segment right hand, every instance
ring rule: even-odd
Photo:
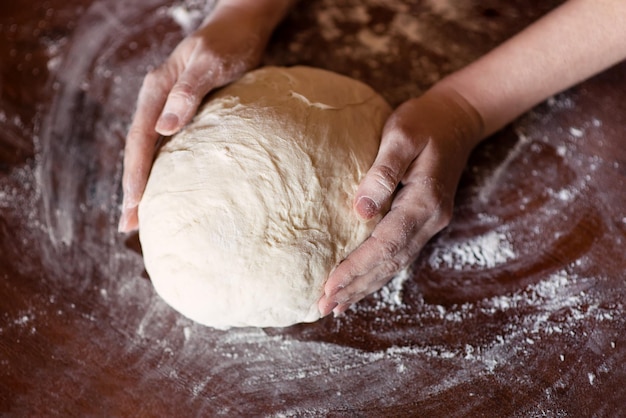
[[[124,162],[122,215],[118,227],[121,232],[128,232],[138,228],[137,208],[145,188],[154,157],[156,144],[160,135],[174,135],[191,120],[204,96],[213,89],[232,82],[250,69],[258,65],[270,32],[261,17],[238,8],[224,6],[215,10],[203,26],[180,43],[165,62],[146,76],[140,89],[136,111],[126,139]]]
[[[366,221],[377,215],[384,214],[370,236],[332,271],[324,285],[324,294],[319,301],[319,312],[324,316],[330,313],[341,314],[353,304],[382,287],[397,273],[411,263],[429,240],[450,222],[457,185],[472,149],[483,136],[481,116],[457,91],[436,88],[420,97],[406,101],[395,110],[385,124],[377,157],[356,191],[353,203],[355,215]]]

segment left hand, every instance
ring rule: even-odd
[[[464,99],[453,91],[431,91],[418,98],[407,101],[397,108],[385,124],[379,151],[375,161],[358,188],[354,201],[355,214],[365,220],[370,219],[386,208],[391,208],[377,225],[369,238],[356,249],[332,271],[325,285],[324,294],[319,302],[319,309],[323,317],[331,312],[339,315],[353,304],[382,287],[397,273],[412,262],[426,243],[450,222],[453,209],[454,196],[460,177],[470,153],[481,137],[482,123],[479,115]]]
[[[123,181],[124,196],[122,206],[122,212],[118,228],[122,232],[129,232],[138,228],[138,206],[148,179],[155,153],[155,147],[159,137],[173,135],[191,120],[204,96],[213,89],[230,83],[257,65],[273,28],[288,3],[270,13],[267,8],[279,2],[269,0],[263,4],[260,0],[232,0],[220,1],[203,26],[182,41],[164,63],[146,76],[139,93],[136,112],[129,130],[125,147]]]

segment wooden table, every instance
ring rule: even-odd
[[[115,232],[121,199],[122,146],[143,74],[166,57],[205,6],[189,0],[190,8],[160,0],[27,0],[0,4],[0,413],[7,416],[507,416],[626,416],[626,257],[624,247],[626,236],[626,65],[618,66],[546,102],[482,144],[473,155],[460,185],[453,223],[427,245],[407,278],[398,278],[341,317],[283,329],[242,329],[218,331],[195,324],[169,309],[154,292],[144,271],[136,236],[122,236]],[[273,36],[264,64],[307,64],[334,70],[367,81],[394,105],[419,94],[444,75],[470,62],[555,6],[559,2],[469,1],[458,7],[447,1],[318,0],[301,2]]]

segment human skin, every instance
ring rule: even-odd
[[[362,182],[355,196],[355,210],[360,217],[367,219],[373,216],[391,200],[391,209],[377,226],[369,239],[347,257],[329,276],[319,306],[322,314],[342,313],[352,304],[383,286],[394,274],[413,260],[427,241],[449,223],[452,211],[453,198],[462,169],[471,150],[476,144],[543,100],[617,63],[626,58],[626,3],[622,0],[570,0],[475,62],[441,80],[422,96],[405,102],[391,116],[385,127],[378,157]],[[404,185],[394,197],[398,184]]]
[[[543,100],[623,60],[626,56],[626,3],[622,0],[570,0],[476,61],[441,80],[423,95],[401,104],[388,119],[383,131],[379,152],[373,165],[362,181],[354,198],[355,215],[365,220],[372,218],[385,208],[390,208],[368,239],[336,267],[328,277],[318,306],[322,315],[342,313],[353,304],[382,287],[396,273],[411,263],[430,239],[450,222],[456,188],[471,151],[479,142]],[[139,94],[137,108],[126,142],[123,182],[124,195],[119,230],[126,232],[137,228],[137,208],[147,181],[158,136],[175,134],[192,118],[202,98],[213,88],[229,83],[257,65],[271,33],[293,2],[289,0],[222,0],[197,32],[184,39],[163,65],[147,75]],[[249,30],[241,31],[242,21]]]
[[[129,232],[138,228],[137,209],[148,179],[158,138],[176,133],[192,119],[203,97],[210,91],[237,79],[247,71],[257,66],[271,34],[294,0],[220,0],[199,29],[181,42],[164,63],[146,75],[139,93],[136,111],[127,136],[124,157],[123,188],[124,196],[119,227],[120,232]]]

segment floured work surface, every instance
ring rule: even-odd
[[[51,1],[0,5],[0,411],[11,416],[54,415],[276,415],[451,416],[474,415],[620,416],[626,412],[625,257],[622,244],[626,236],[626,152],[623,146],[626,106],[626,68],[623,64],[548,101],[476,149],[461,182],[453,223],[426,247],[408,276],[399,278],[340,318],[283,329],[216,331],[196,325],[172,311],[155,294],[143,270],[136,239],[115,233],[121,196],[122,145],[143,73],[161,60],[201,15],[199,2],[168,4],[161,0],[123,1]],[[469,62],[547,10],[546,2],[491,2],[489,8],[476,1],[456,9],[447,1],[321,1],[301,3],[276,33],[265,59],[265,64],[319,66],[363,80],[382,93],[393,105],[420,93],[440,77]]]

